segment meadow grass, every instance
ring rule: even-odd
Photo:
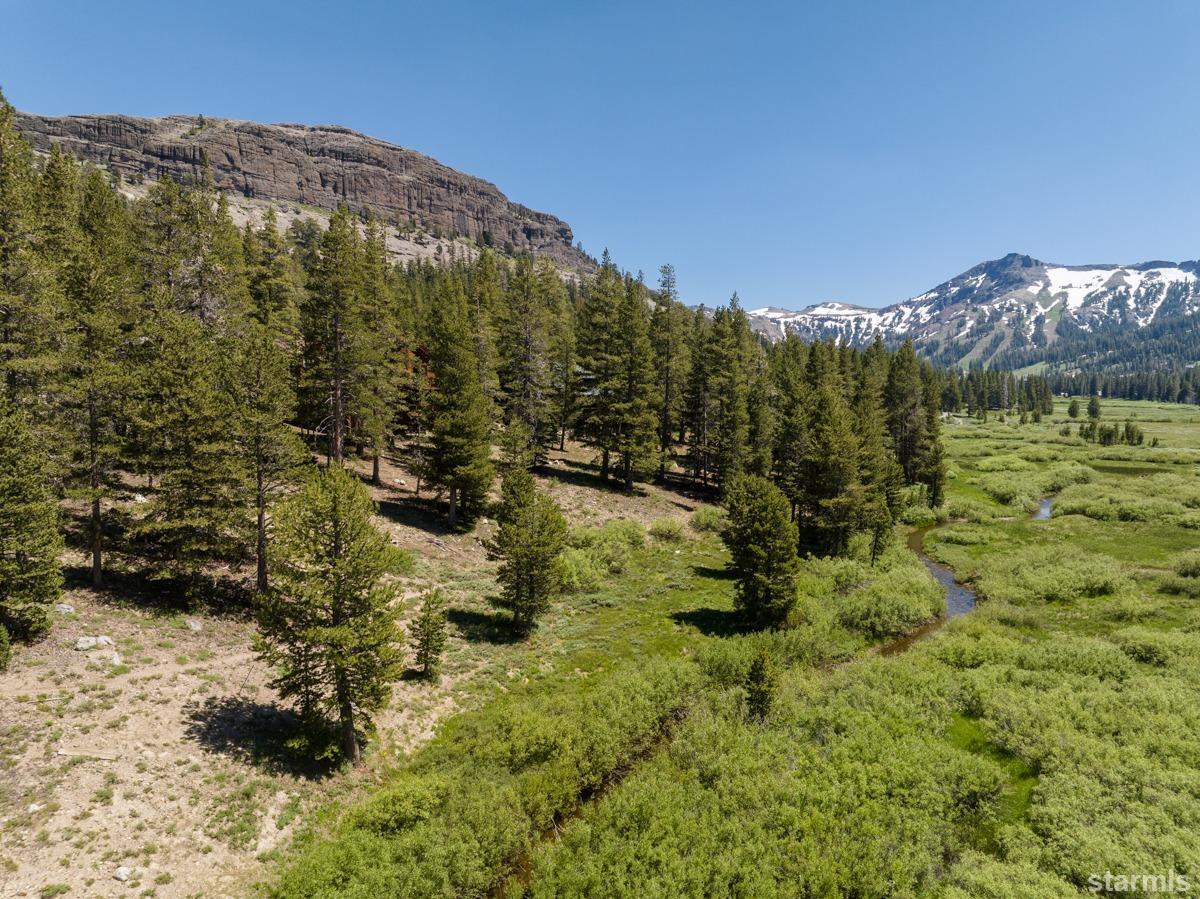
[[[806,561],[799,606],[786,631],[748,634],[733,613],[733,584],[724,574],[725,551],[706,524],[665,541],[590,532],[575,535],[574,548],[604,570],[602,584],[563,599],[531,642],[495,647],[479,690],[492,691],[479,708],[449,721],[431,744],[384,776],[385,786],[352,809],[329,809],[304,833],[269,892],[278,896],[462,895],[559,896],[1017,896],[1049,899],[1082,892],[1091,873],[1122,870],[1200,874],[1200,654],[1200,536],[1187,519],[1200,482],[1187,460],[1200,445],[1200,412],[1188,406],[1105,402],[1105,418],[1135,420],[1159,446],[1104,448],[1060,435],[1066,404],[1039,424],[948,422],[945,432],[951,474],[944,508],[908,518],[943,522],[926,536],[926,550],[979,592],[980,606],[897,657],[870,653],[874,641],[920,624],[941,606],[922,568],[897,542],[873,568],[863,558]],[[780,670],[773,703],[762,720],[747,714],[746,679],[752,660],[766,650]],[[1048,493],[1058,496],[1051,520],[1031,521],[1029,508]],[[1134,511],[1099,515],[1096,504]]]

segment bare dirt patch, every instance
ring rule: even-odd
[[[253,623],[245,613],[226,616],[165,611],[80,588],[63,597],[74,613],[55,613],[51,635],[36,645],[16,648],[11,669],[0,675],[0,896],[37,896],[55,884],[70,887],[69,896],[215,897],[244,895],[313,808],[375,783],[386,768],[433,737],[439,722],[482,701],[544,659],[556,628],[553,621],[529,643],[516,643],[487,600],[495,591],[495,567],[483,545],[496,524],[484,515],[466,532],[446,528],[444,504],[430,492],[414,493],[416,480],[400,460],[386,459],[381,466],[382,487],[371,488],[380,506],[379,524],[417,559],[413,574],[401,580],[404,622],[418,610],[422,593],[435,586],[447,591],[452,633],[441,676],[433,684],[410,675],[394,685],[392,705],[378,717],[378,736],[363,770],[333,773],[294,758],[284,746],[295,721],[269,685],[270,673],[253,654]],[[572,446],[554,454],[538,481],[561,503],[572,525],[597,525],[615,517],[647,523],[669,516],[685,520],[697,503],[674,491],[641,485],[633,494],[601,485],[587,450]],[[85,637],[112,639],[87,650],[74,648]],[[567,625],[575,613],[567,600],[556,614]],[[363,462],[358,469],[368,481],[371,464]]]

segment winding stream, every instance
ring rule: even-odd
[[[977,598],[975,591],[956,581],[954,574],[949,568],[933,560],[925,553],[923,545],[925,535],[939,525],[931,524],[911,530],[907,539],[907,546],[921,561],[946,592],[946,610],[945,614],[896,639],[881,646],[878,651],[881,656],[891,656],[904,652],[917,642],[939,630],[947,621],[967,613],[976,606]],[[1032,515],[1033,521],[1047,521],[1051,519],[1054,500],[1052,496],[1040,500],[1038,509]]]

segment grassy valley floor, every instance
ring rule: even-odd
[[[1200,418],[1195,408],[1110,402],[1107,418],[1134,418],[1160,447],[1100,447],[1060,434],[1060,420],[1025,425],[957,420],[945,428],[953,475],[942,527],[930,532],[925,546],[979,591],[981,605],[903,654],[885,657],[866,648],[918,614],[929,581],[898,546],[874,570],[861,561],[808,563],[801,615],[785,634],[738,635],[729,616],[729,584],[712,603],[693,602],[697,568],[666,575],[677,583],[659,614],[683,626],[674,639],[572,685],[557,674],[453,722],[382,790],[347,814],[330,813],[296,848],[270,892],[282,896],[460,895],[605,896],[937,896],[1054,897],[1084,892],[1103,875],[1195,875],[1200,852],[1200,713],[1200,620],[1195,560]],[[784,668],[773,709],[763,722],[748,720],[743,683],[751,660],[765,644]],[[721,554],[711,537],[692,537],[683,553]],[[1051,520],[1032,521],[1040,497],[1058,494]],[[641,565],[671,571],[674,554],[657,549]],[[630,609],[640,600],[612,586],[613,610]]]
[[[1037,424],[949,420],[944,428],[951,474],[947,501],[924,547],[980,594],[979,607],[894,656],[875,651],[940,611],[941,593],[899,534],[875,567],[860,546],[851,560],[806,562],[800,607],[789,630],[761,635],[741,631],[710,504],[683,493],[649,486],[634,497],[600,487],[582,452],[559,453],[542,483],[562,502],[574,529],[569,561],[575,586],[527,642],[514,642],[487,602],[496,582],[480,543],[492,524],[461,534],[441,530],[436,508],[412,496],[410,475],[385,467],[380,521],[417,560],[404,585],[407,605],[431,584],[448,589],[453,639],[440,682],[399,682],[364,771],[312,771],[289,757],[282,743],[290,725],[250,648],[252,624],[236,616],[150,612],[131,596],[74,589],[48,641],[18,653],[3,677],[0,890],[4,895],[372,897],[385,896],[934,896],[1055,897],[1086,891],[1092,874],[1200,874],[1200,564],[1191,552],[1200,542],[1200,409],[1107,401],[1105,419],[1133,418],[1159,447],[1101,447],[1059,434],[1067,405]],[[767,647],[780,673],[774,703],[762,722],[748,716],[745,683],[752,660]],[[72,649],[79,635],[110,634],[117,646],[88,652]],[[1050,521],[1031,520],[1040,498],[1057,497]]]

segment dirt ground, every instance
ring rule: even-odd
[[[488,696],[487,687],[471,688],[479,673],[508,665],[503,644],[469,639],[471,626],[494,586],[494,563],[487,559],[484,541],[495,525],[483,517],[469,533],[450,532],[444,525],[444,506],[428,493],[414,496],[415,479],[401,464],[384,461],[381,488],[372,488],[380,505],[379,524],[418,559],[415,572],[401,581],[404,619],[416,612],[424,590],[443,586],[452,604],[451,639],[442,676],[435,685],[409,676],[394,685],[392,704],[377,718],[378,736],[366,765],[353,773],[300,768],[281,745],[292,732],[293,718],[269,685],[270,673],[253,653],[253,623],[246,615],[167,611],[140,603],[116,586],[102,593],[75,587],[62,598],[74,611],[55,612],[51,635],[31,647],[17,647],[10,670],[0,675],[0,896],[122,896],[213,897],[244,895],[311,810],[376,782],[387,767],[431,738],[439,722]],[[679,493],[646,486],[632,495],[600,486],[587,450],[571,447],[554,454],[540,482],[559,501],[573,525],[593,525],[620,516],[648,523],[666,517],[685,519],[696,504]],[[86,637],[110,639],[90,649],[75,648]]]

